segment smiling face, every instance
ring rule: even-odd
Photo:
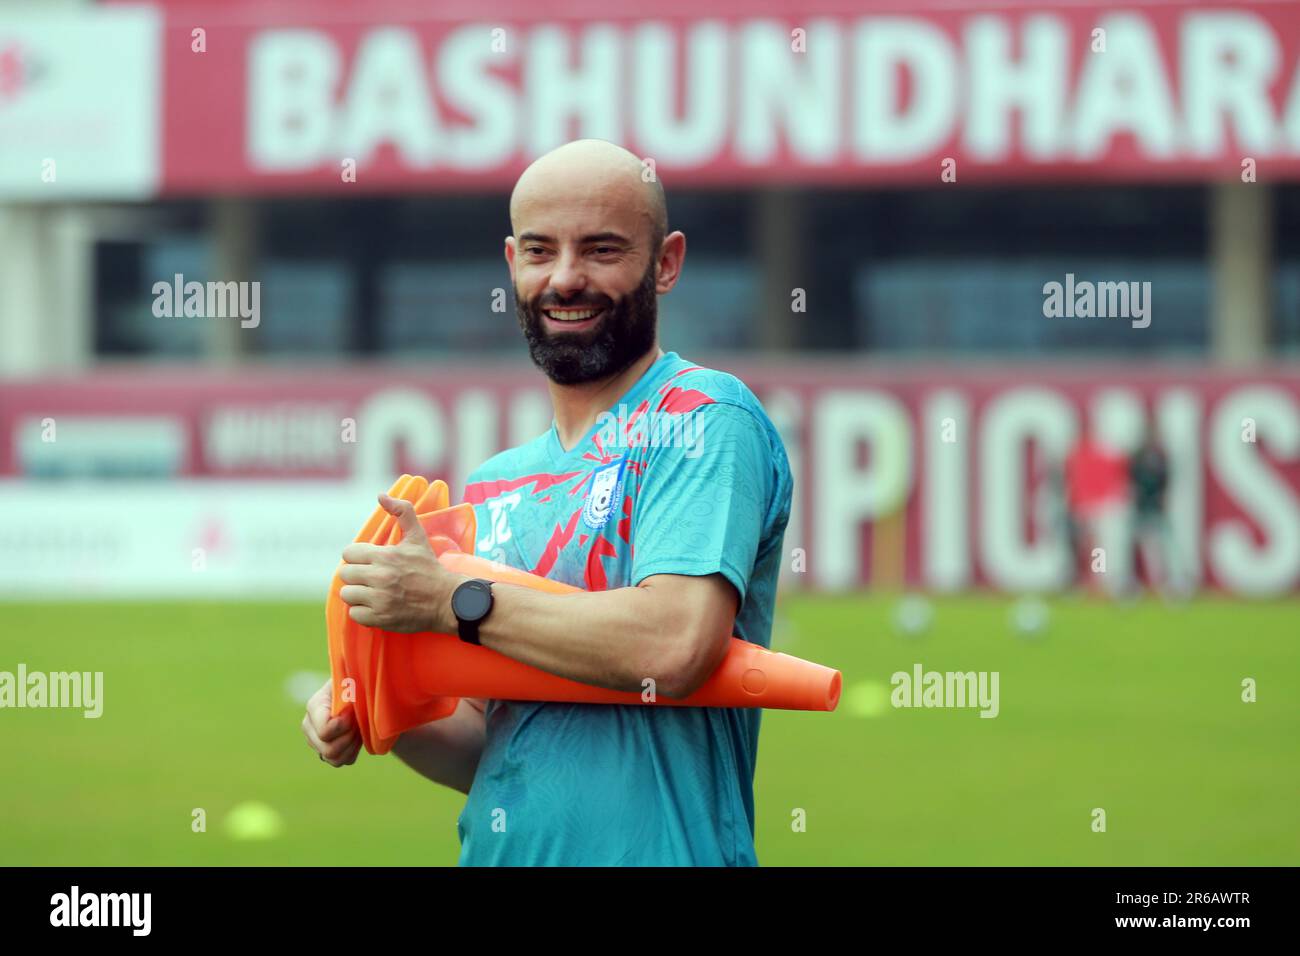
[[[512,197],[511,214],[515,235],[507,240],[506,255],[514,282],[517,315],[533,361],[554,382],[565,385],[597,381],[620,373],[657,345],[657,297],[675,282],[676,268],[665,283],[659,261],[663,225],[655,213],[655,194],[640,177],[640,163],[629,153],[600,141],[578,141],[540,158],[521,178]]]

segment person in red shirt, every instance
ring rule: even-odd
[[[1094,550],[1100,547],[1102,523],[1126,504],[1128,489],[1128,470],[1126,460],[1101,443],[1086,422],[1082,434],[1065,461],[1066,502],[1070,518],[1077,567],[1082,566],[1086,571],[1090,590],[1101,590],[1104,562],[1096,564]]]

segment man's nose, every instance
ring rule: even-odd
[[[562,253],[557,259],[549,281],[550,287],[561,296],[566,298],[573,294],[581,291],[585,288],[586,280],[580,257],[571,253]]]

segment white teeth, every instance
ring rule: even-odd
[[[598,314],[601,310],[597,309],[595,310],[568,310],[559,312],[547,310],[545,314],[550,318],[557,321],[580,321],[588,319]]]

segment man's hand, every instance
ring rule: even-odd
[[[467,577],[450,572],[441,565],[433,551],[411,503],[380,494],[379,504],[396,518],[403,533],[402,541],[393,547],[354,542],[344,550],[340,578],[344,583],[339,595],[349,606],[349,617],[359,624],[388,631],[410,633],[430,631],[455,634],[457,623],[450,606],[451,592]]]
[[[350,765],[356,761],[362,742],[352,711],[348,710],[336,717],[330,715],[332,699],[332,681],[327,681],[322,688],[308,700],[306,713],[302,722],[302,730],[309,743],[324,761],[335,767]]]

